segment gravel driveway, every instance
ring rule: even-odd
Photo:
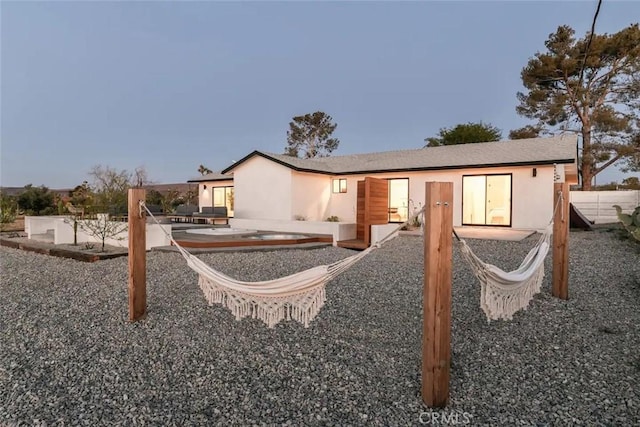
[[[479,306],[479,287],[471,272],[454,249],[452,356],[450,405],[444,412],[423,408],[420,397],[422,262],[422,239],[403,235],[374,252],[327,285],[328,302],[308,330],[289,321],[271,330],[255,319],[236,322],[225,308],[207,305],[197,286],[197,278],[177,253],[148,252],[148,317],[135,325],[127,322],[127,258],[121,258],[90,264],[0,247],[0,425],[179,425],[415,425],[459,422],[474,425],[640,425],[640,245],[621,238],[620,232],[603,230],[570,233],[570,301],[561,301],[550,297],[550,255],[543,290],[513,321],[487,322]],[[352,252],[332,247],[323,249],[267,252],[203,254],[199,256],[221,271],[244,280],[265,280],[343,258]],[[516,267],[536,240],[532,237],[520,242],[469,240],[470,246],[484,259],[506,269]]]

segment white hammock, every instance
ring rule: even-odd
[[[488,320],[505,319],[511,320],[514,313],[522,309],[526,309],[530,301],[540,290],[544,275],[544,261],[549,250],[552,225],[548,225],[538,242],[530,251],[517,269],[509,272],[504,271],[494,265],[484,262],[475,254],[464,240],[460,240],[462,255],[469,263],[481,285],[480,304]]]
[[[217,303],[229,309],[238,320],[249,316],[263,321],[270,329],[283,320],[295,320],[307,327],[319,312],[326,300],[325,287],[327,283],[392,237],[404,224],[401,224],[383,239],[357,254],[331,264],[318,266],[284,277],[268,281],[250,282],[236,280],[216,270],[184,249],[175,241],[170,233],[165,233],[185,259],[187,263],[199,276],[199,284],[209,304]],[[141,204],[154,221],[158,222],[145,205]]]

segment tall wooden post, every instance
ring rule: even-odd
[[[554,217],[553,230],[553,261],[552,284],[552,295],[556,297],[564,300],[568,299],[568,270],[569,266],[568,249],[568,241],[570,217],[569,206],[569,184],[565,182],[556,182],[554,185],[554,207],[557,206]],[[559,200],[560,196],[563,199]]]
[[[128,256],[129,278],[128,283],[129,305],[129,320],[132,322],[141,319],[146,312],[146,212],[140,205],[140,201],[145,201],[146,193],[144,189],[136,188],[128,190],[128,236],[129,240],[128,251]]]
[[[449,393],[450,364],[451,300],[452,267],[453,195],[453,184],[449,182],[426,182],[426,189],[424,239],[424,257],[423,318],[422,358],[422,394],[423,402],[430,407],[443,407],[447,404]]]

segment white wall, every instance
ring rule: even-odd
[[[235,196],[234,217],[241,219],[259,219],[292,220],[292,170],[286,167],[256,155],[234,169],[234,192]]]
[[[640,190],[623,190],[619,191],[590,191],[586,192],[580,191],[570,191],[570,200],[578,210],[590,220],[595,221],[595,223],[613,223],[619,221],[615,210],[612,206],[619,205],[625,213],[630,213],[638,206],[640,206]]]
[[[25,228],[29,228],[28,238],[31,239],[33,235],[45,233],[48,230],[54,230],[54,244],[72,244],[74,239],[73,226],[73,221],[65,222],[66,217],[57,217],[48,216],[44,217],[25,217]],[[154,247],[170,245],[170,241],[166,234],[171,232],[171,224],[146,224],[146,249],[148,250]],[[106,239],[105,243],[112,246],[128,247],[128,230],[126,227],[127,223],[118,222],[122,224],[124,229],[119,235],[114,238]],[[101,243],[101,239],[91,235],[78,226],[77,239],[77,243],[94,242],[99,246]]]
[[[420,209],[424,203],[425,195],[425,183],[429,181],[454,182],[454,225],[460,226],[462,222],[462,175],[503,174],[512,173],[512,229],[543,230],[551,219],[553,208],[553,166],[536,166],[537,174],[533,177],[533,166],[465,169],[419,172],[408,172],[334,176],[296,172],[275,162],[256,156],[234,169],[235,217],[240,219],[265,220],[282,220],[289,221],[299,214],[309,220],[323,220],[330,216],[337,216],[341,222],[356,222],[357,181],[371,175],[381,179],[398,178],[409,178],[409,215]],[[331,181],[340,178],[347,178],[347,193],[331,193]]]
[[[347,180],[347,193],[338,194],[332,193],[329,209],[329,215],[337,215],[341,221],[356,222],[357,180],[363,180],[367,176],[385,179],[394,178],[409,178],[409,215],[423,206],[425,198],[425,183],[429,181],[446,182],[453,182],[454,190],[454,226],[460,226],[462,222],[462,175],[469,175],[512,173],[512,229],[524,229],[543,230],[551,219],[553,208],[553,166],[537,166],[537,176],[533,178],[532,167],[486,168],[417,172],[383,173],[373,175],[369,174],[344,176]]]
[[[326,175],[303,173],[292,171],[292,220],[299,216],[303,217],[308,221],[324,221],[328,216],[328,209],[331,193],[331,177]]]

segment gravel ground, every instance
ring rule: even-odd
[[[207,306],[198,288],[196,276],[176,253],[148,253],[148,317],[139,323],[127,323],[127,259],[121,258],[91,264],[1,248],[0,321],[0,425],[177,425],[400,425],[439,424],[435,420],[481,425],[640,425],[640,246],[621,237],[619,231],[571,232],[570,301],[561,301],[550,297],[550,256],[543,292],[511,322],[487,322],[478,305],[479,288],[468,267],[454,250],[452,357],[450,404],[446,410],[431,411],[420,404],[422,239],[403,235],[368,256],[327,286],[328,302],[308,330],[293,322],[281,323],[271,331],[252,318],[237,323],[225,308]],[[351,251],[333,247],[314,250],[205,254],[199,256],[226,273],[245,280],[269,279],[346,257]],[[469,240],[471,245],[484,259],[504,268],[515,268],[536,239],[529,238],[521,242]]]

